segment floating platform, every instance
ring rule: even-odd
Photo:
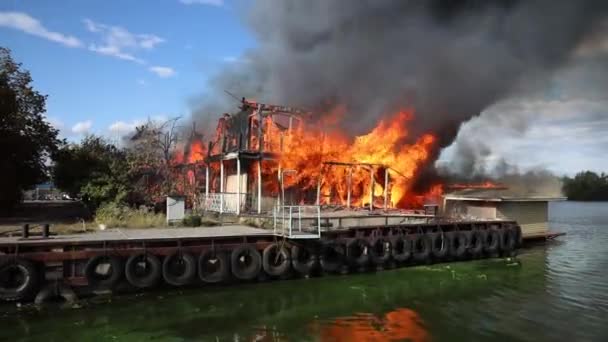
[[[34,299],[37,293],[43,297],[69,292],[66,288],[77,288],[79,293],[91,294],[101,290],[146,289],[165,283],[171,286],[185,286],[253,281],[257,279],[282,279],[301,276],[312,276],[366,270],[374,271],[380,269],[441,262],[512,255],[523,241],[519,225],[513,221],[443,221],[429,215],[404,215],[387,213],[383,215],[349,215],[326,213],[322,216],[319,209],[307,212],[293,207],[275,215],[272,229],[264,229],[241,225],[189,228],[135,229],[113,229],[84,234],[19,237],[0,237],[0,301],[26,301]],[[61,285],[61,291],[48,288]]]

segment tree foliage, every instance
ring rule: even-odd
[[[129,175],[129,165],[126,152],[100,137],[91,135],[86,137],[78,144],[70,144],[65,146],[58,151],[54,159],[53,178],[56,186],[74,197],[80,197],[90,208],[94,209],[104,202],[127,202],[132,192],[131,181]]]
[[[0,47],[0,176],[0,212],[8,212],[20,201],[22,192],[47,179],[48,174],[47,163],[51,154],[59,147],[58,131],[49,124],[44,117],[46,97],[31,87],[32,79],[29,72],[21,69],[21,64],[14,61],[11,56],[10,50]]]
[[[604,173],[598,174],[591,171],[581,171],[574,178],[566,177],[563,180],[563,191],[569,200],[586,201],[608,201],[608,176]]]

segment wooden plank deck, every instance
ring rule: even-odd
[[[161,241],[203,239],[210,238],[227,238],[247,236],[274,236],[273,231],[269,230],[240,225],[228,225],[224,226],[189,228],[161,228],[139,229],[123,229],[117,228],[92,233],[61,235],[53,235],[46,239],[36,236],[32,236],[26,240],[19,237],[4,237],[0,238],[0,246],[9,246],[20,245],[29,246],[52,245],[66,245],[87,244],[105,242],[118,242],[123,241],[127,242],[136,241]]]

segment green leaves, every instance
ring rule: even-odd
[[[563,191],[569,200],[586,201],[604,201],[608,200],[608,175],[603,173],[597,174],[591,171],[581,171],[574,178],[564,177],[563,182]]]
[[[92,209],[96,209],[102,202],[125,202],[132,189],[129,173],[129,165],[126,153],[101,137],[91,135],[84,138],[80,144],[65,145],[55,156],[53,170],[53,178],[57,187],[75,197],[80,197]]]
[[[21,65],[13,60],[8,49],[0,47],[0,176],[0,213],[6,214],[18,203],[21,198],[22,191],[32,187],[48,178],[47,162],[50,156],[56,151],[61,142],[57,137],[59,132],[49,124],[44,117],[46,97],[37,92],[31,85],[32,79],[28,71],[21,70]]]

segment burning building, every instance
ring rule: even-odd
[[[243,99],[239,112],[232,115],[226,113],[219,119],[215,138],[206,145],[205,170],[205,199],[202,205],[203,209],[212,211],[238,213],[249,211],[260,213],[268,211],[275,205],[315,204],[348,208],[388,209],[421,209],[426,200],[436,200],[441,193],[441,183],[433,184],[423,191],[415,191],[412,186],[422,166],[428,163],[436,138],[432,133],[424,134],[410,143],[404,143],[408,137],[407,124],[415,118],[412,110],[401,110],[381,121],[369,133],[350,138],[335,124],[345,114],[339,108],[319,119],[311,112],[291,107],[266,104]]]

